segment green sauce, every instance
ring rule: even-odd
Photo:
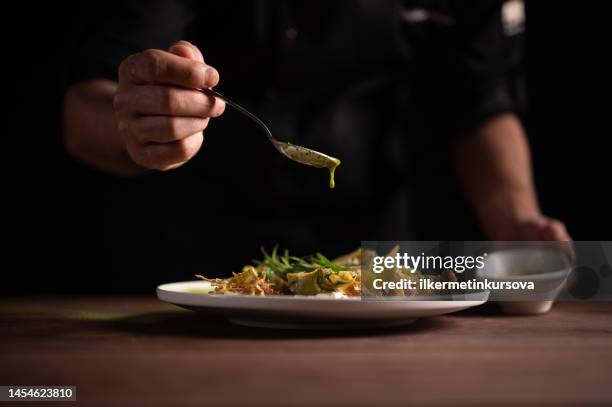
[[[279,142],[275,142],[274,144],[278,151],[280,152],[288,158],[296,162],[318,168],[327,168],[330,174],[329,188],[335,188],[335,181],[334,177],[336,168],[341,164],[340,160],[338,159],[311,149],[289,143]]]
[[[337,160],[337,163],[334,165],[330,167],[328,167],[330,173],[330,177],[329,186],[331,189],[335,188],[335,181],[334,177],[336,168],[340,165],[340,160]]]

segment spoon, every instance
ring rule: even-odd
[[[334,175],[336,168],[341,164],[340,160],[336,158],[308,148],[286,142],[279,141],[273,136],[270,130],[265,123],[256,116],[243,107],[229,99],[220,93],[211,89],[205,88],[200,90],[209,96],[217,97],[255,122],[264,130],[269,140],[277,151],[293,161],[318,168],[327,168],[330,173],[329,187],[334,189],[335,185]]]

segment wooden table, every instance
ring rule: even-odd
[[[485,307],[447,316],[418,321],[410,326],[373,332],[294,332],[237,327],[224,321],[182,310],[149,298],[23,298],[0,300],[0,385],[77,385],[78,405],[134,406],[148,403],[167,406],[198,405],[403,405],[410,403],[441,405],[479,404],[484,405],[561,405],[612,404],[612,303],[558,303],[548,315],[536,317],[509,317],[500,315]]]

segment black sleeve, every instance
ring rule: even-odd
[[[73,27],[73,49],[70,56],[68,72],[68,85],[91,79],[117,79],[117,69],[121,61],[129,55],[150,48],[167,49],[173,42],[183,39],[187,28],[190,24],[194,14],[191,2],[166,0],[140,1],[126,0],[128,1],[83,2],[75,15]]]
[[[506,112],[521,113],[525,105],[522,56],[523,52],[523,42],[522,25],[520,21],[511,21],[512,25],[504,24],[502,16],[503,1],[493,0],[458,0],[450,3],[448,27],[432,39],[431,46],[425,53],[428,57],[424,72],[424,80],[420,87],[425,105],[427,119],[437,131],[450,137],[454,137],[478,126],[492,116]],[[514,2],[514,6],[522,7],[520,0],[512,0],[505,3]]]

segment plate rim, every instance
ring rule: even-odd
[[[239,303],[260,301],[266,304],[288,302],[295,306],[299,304],[330,303],[347,305],[358,303],[383,304],[391,308],[393,303],[401,304],[412,303],[416,304],[431,303],[438,303],[453,304],[471,307],[483,304],[488,301],[491,293],[487,290],[468,294],[473,296],[463,299],[433,299],[422,296],[414,296],[404,300],[396,298],[380,299],[366,299],[359,297],[336,298],[321,296],[289,295],[244,295],[240,294],[224,295],[213,295],[206,293],[192,293],[184,291],[171,290],[172,286],[199,285],[211,284],[205,281],[193,280],[161,284],[156,288],[157,296],[159,300],[177,305],[188,305],[216,307],[243,308]],[[194,301],[187,301],[183,299],[171,298],[178,295]],[[197,299],[205,299],[205,301],[197,301]]]

